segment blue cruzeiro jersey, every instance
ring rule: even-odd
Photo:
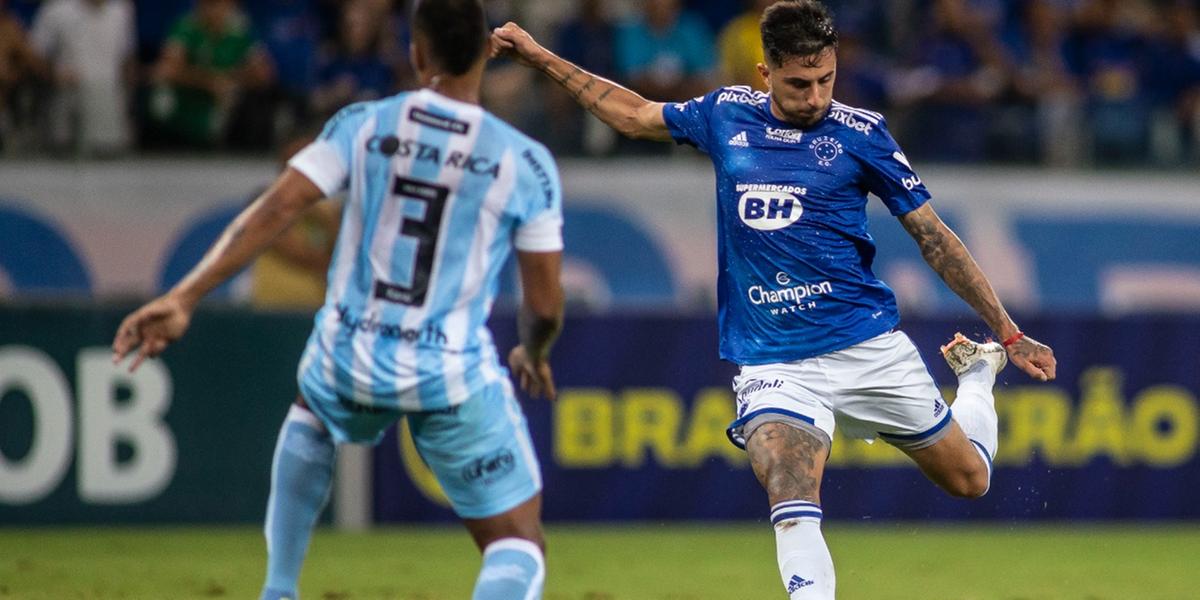
[[[289,162],[328,195],[346,192],[342,224],[329,272],[325,304],[315,316],[315,325],[298,372],[302,389],[321,390],[357,404],[413,410],[436,410],[461,403],[505,375],[485,323],[498,290],[500,271],[514,248],[535,253],[562,250],[561,188],[556,165],[546,149],[480,108],[450,99],[428,89],[348,107],[331,119],[321,137]]]
[[[824,120],[804,130],[772,116],[768,94],[742,86],[723,88],[685,103],[665,105],[664,118],[677,142],[691,144],[710,156],[716,170],[719,262],[718,291],[721,358],[743,365],[793,361],[843,349],[894,328],[900,320],[894,294],[870,269],[876,248],[867,230],[867,193],[874,193],[898,217],[921,206],[931,197],[888,131],[882,115],[834,102]]]

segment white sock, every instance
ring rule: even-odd
[[[989,365],[984,361],[980,361],[959,377],[959,385],[957,394],[952,410],[954,418],[981,456],[987,465],[990,480],[992,461],[998,446],[998,419],[994,404],[993,390],[995,375]]]
[[[781,502],[772,507],[772,521],[776,534],[778,564],[783,584],[790,600],[833,600],[835,591],[835,576],[833,562],[820,529],[823,512],[817,504],[801,501]]]
[[[516,538],[504,538],[491,543],[483,550],[483,562],[471,600],[539,600],[542,594],[545,575],[545,567],[543,554],[540,548],[532,541]]]

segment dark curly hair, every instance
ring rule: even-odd
[[[806,66],[813,66],[820,55],[827,49],[836,49],[838,44],[838,34],[834,26],[832,13],[818,0],[782,0],[766,8],[760,23],[761,33],[765,56],[771,65],[780,66],[792,59],[801,59]]]
[[[413,9],[412,23],[414,31],[419,32],[430,42],[434,61],[452,75],[463,75],[473,66],[487,47],[488,29],[484,9],[479,0],[417,0]]]

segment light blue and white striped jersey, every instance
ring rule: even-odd
[[[344,402],[414,411],[441,409],[461,403],[505,374],[485,323],[498,290],[499,273],[512,251],[549,252],[562,250],[561,188],[555,161],[546,149],[477,106],[453,100],[426,89],[347,107],[329,121],[322,136],[288,163],[330,196],[347,191],[341,229],[329,272],[325,304],[318,313],[298,374],[302,389],[323,389]]]

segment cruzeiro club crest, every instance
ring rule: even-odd
[[[820,136],[811,141],[809,146],[813,151],[820,165],[824,167],[829,167],[836,158],[845,152],[843,146],[837,139],[827,136]]]

